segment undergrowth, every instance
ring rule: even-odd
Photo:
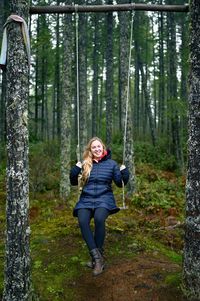
[[[42,147],[38,150],[34,145],[30,159],[30,186],[31,190],[30,211],[31,237],[32,277],[34,288],[38,295],[39,300],[46,301],[59,301],[66,300],[64,296],[68,296],[68,301],[75,300],[76,288],[76,283],[85,270],[84,265],[88,258],[87,249],[81,237],[77,221],[72,215],[72,210],[78,196],[77,192],[73,190],[69,198],[64,203],[58,199],[59,177],[59,160],[57,155],[58,149]],[[143,252],[156,252],[169,258],[173,262],[181,264],[183,240],[183,232],[180,227],[168,230],[170,226],[183,223],[184,217],[184,194],[185,180],[184,176],[179,176],[174,172],[167,170],[162,170],[149,163],[136,162],[136,177],[137,189],[133,196],[126,196],[126,201],[129,209],[109,217],[107,221],[107,234],[105,246],[108,262],[118,258],[133,258]],[[0,293],[2,293],[3,285],[4,247],[5,217],[5,166],[2,166],[0,178]],[[122,196],[120,188],[113,188],[118,206],[121,206]],[[166,281],[178,281],[176,276],[169,276]],[[53,160],[54,164],[48,164]]]

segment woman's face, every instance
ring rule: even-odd
[[[103,146],[100,141],[96,140],[92,142],[91,147],[91,152],[94,158],[94,159],[98,159],[102,156],[103,152]]]

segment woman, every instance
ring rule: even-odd
[[[118,187],[122,187],[123,183],[126,185],[129,178],[129,173],[127,168],[123,165],[119,168],[116,162],[111,159],[111,154],[109,150],[108,151],[100,138],[94,137],[89,142],[83,154],[83,163],[79,162],[71,169],[70,176],[70,181],[72,185],[78,185],[79,180],[82,189],[80,197],[73,211],[73,215],[78,218],[79,224],[83,238],[86,243],[93,261],[88,266],[93,268],[93,275],[95,276],[101,274],[104,268],[103,251],[103,247],[105,236],[105,223],[106,219],[110,214],[114,214],[120,210],[116,205],[111,185],[113,180]],[[91,218],[94,218],[94,223],[95,227],[93,235],[90,225]]]

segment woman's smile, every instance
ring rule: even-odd
[[[94,158],[95,159],[96,157],[96,159],[101,157],[103,153],[103,147],[101,143],[97,140],[96,140],[92,142],[91,147],[91,151]]]

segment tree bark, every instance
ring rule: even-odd
[[[124,160],[125,165],[129,168],[130,174],[130,179],[127,187],[129,193],[133,193],[135,189],[135,168],[134,161],[133,136],[133,124],[131,120],[131,111],[130,100],[129,98],[128,108],[127,105],[128,77],[130,76],[129,64],[130,38],[130,24],[129,13],[125,12],[118,12],[119,17],[120,37],[120,67],[119,65],[120,72],[120,94],[119,96],[121,101],[120,102],[122,106],[121,108],[122,116],[122,127],[126,142],[124,146],[125,147],[124,152]],[[125,122],[127,127],[125,132]],[[127,122],[126,119],[126,114],[127,116]],[[130,94],[130,90],[128,93]]]
[[[190,48],[191,52],[190,59],[191,68],[189,82],[189,129],[188,152],[188,165],[186,189],[186,222],[185,241],[184,256],[183,271],[186,293],[190,300],[200,300],[200,244],[200,117],[200,61],[200,2],[197,0],[191,0],[191,31],[190,35],[191,39],[190,44]]]
[[[29,83],[28,84],[29,71],[28,62],[20,23],[13,22],[8,25],[8,44],[7,67],[7,97],[6,101],[7,131],[7,206],[6,210],[7,216],[6,247],[5,274],[3,301],[24,301],[31,300],[30,260],[29,240],[30,234],[30,230],[28,217],[29,199],[29,191],[28,150],[28,91]],[[25,0],[12,0],[10,3],[10,11],[22,17],[27,21],[29,9],[29,1]]]
[[[60,139],[61,115],[61,108],[60,89],[60,54],[61,56],[60,49],[60,18],[58,14],[56,17],[56,52],[55,71],[55,76],[54,80],[56,100],[56,128],[57,138]],[[61,0],[57,0],[57,4],[59,4]]]
[[[94,75],[93,73],[92,92],[92,137],[97,136],[97,131],[99,116],[99,111],[98,86],[99,66],[99,55],[100,37],[99,33],[100,25],[99,27],[100,16],[96,14],[95,13],[94,20],[94,39],[93,60],[93,69]],[[96,3],[97,4],[100,2],[97,0]]]
[[[141,61],[139,63],[140,72],[141,72],[142,83],[142,87],[144,95],[145,101],[145,108],[148,116],[150,131],[151,135],[152,143],[155,147],[156,144],[156,136],[154,124],[152,111],[150,102],[149,91],[148,93],[147,87],[146,80],[143,68],[143,65]]]
[[[71,99],[72,95],[71,91],[72,73],[72,15],[65,15],[63,22],[64,25],[63,38],[64,43],[63,44],[64,51],[63,56],[63,62],[62,85],[63,89],[62,96],[61,124],[61,168],[60,191],[60,198],[65,201],[70,192],[70,183],[69,179],[70,163],[70,158],[71,136]],[[66,4],[70,4],[71,0],[65,2]]]
[[[79,108],[80,112],[80,123],[79,121],[80,129],[79,127],[80,133],[80,154],[82,154],[84,150],[87,143],[87,16],[85,13],[81,13],[80,15],[79,13],[79,92],[80,98],[79,102],[80,106]],[[86,3],[85,0],[81,0],[81,4]]]
[[[171,146],[171,153],[176,157],[177,167],[181,172],[183,168],[183,155],[181,146],[180,127],[179,115],[177,102],[178,98],[177,87],[177,68],[176,33],[176,28],[175,17],[174,13],[170,13],[172,14],[168,14],[168,31],[169,29],[168,53],[169,57],[168,62],[168,88],[169,94],[168,103],[170,115],[171,139],[172,137]]]
[[[111,146],[112,136],[112,130],[113,118],[112,114],[113,106],[112,107],[113,99],[113,14],[109,12],[106,17],[107,38],[106,55],[106,92],[105,90],[106,98],[106,143],[109,148]],[[112,0],[108,0],[108,4],[112,4]]]
[[[102,5],[89,5],[85,6],[80,4],[77,11],[82,12],[102,12],[123,11],[139,10],[144,11],[159,11],[180,12],[188,12],[189,10],[189,6],[185,4],[186,5],[167,5],[145,4],[136,3],[117,5],[118,4],[110,5],[106,5],[108,4]],[[76,10],[75,6],[56,6],[53,5],[49,6],[35,6],[30,8],[30,13],[33,14],[56,13],[74,13]]]
[[[35,139],[38,139],[38,128],[39,110],[39,88],[38,84],[39,74],[39,55],[38,57],[39,51],[38,41],[39,37],[39,31],[40,25],[39,18],[38,16],[37,25],[37,43],[36,54],[35,71],[35,101],[34,124],[34,129]]]
[[[6,132],[6,126],[5,107],[6,89],[6,77],[5,72],[2,72],[2,74],[0,69],[1,77],[1,85],[0,104],[0,142],[5,142]],[[8,13],[8,3],[4,0],[0,2],[0,37],[2,37],[3,33],[3,26],[6,20]],[[0,155],[1,157],[1,153]]]
[[[165,93],[164,74],[164,70],[165,66],[164,61],[164,20],[162,11],[159,15],[158,19],[159,33],[159,95],[158,114],[158,133],[162,136],[164,132],[165,126],[165,116],[164,118],[165,112]],[[161,3],[162,5],[162,0]]]

